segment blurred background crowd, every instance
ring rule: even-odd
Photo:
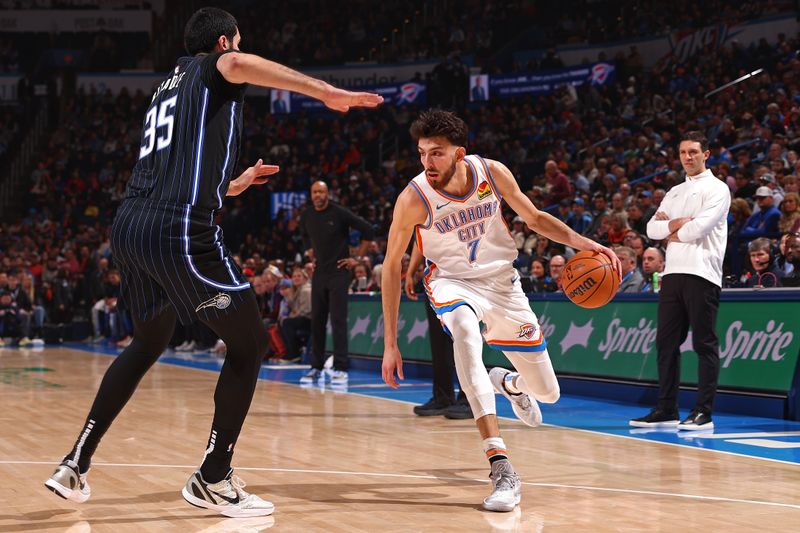
[[[468,1],[441,12],[443,2],[372,2],[347,0],[348,21],[341,23],[342,5],[310,0],[302,12],[287,3],[232,2],[228,8],[241,20],[242,48],[298,67],[364,61],[397,62],[434,61],[436,66],[412,78],[427,86],[427,106],[455,109],[470,127],[468,152],[505,162],[535,205],[552,213],[580,233],[616,248],[624,264],[623,293],[657,292],[664,265],[663,243],[648,240],[645,227],[669,189],[684,179],[675,140],[686,130],[702,130],[710,140],[709,168],[729,186],[732,199],[724,274],[726,287],[796,286],[800,270],[800,65],[797,34],[782,34],[745,45],[734,39],[699,47],[686,57],[668,55],[647,67],[635,43],[584,60],[614,62],[615,81],[602,85],[563,86],[547,94],[470,103],[468,74],[546,70],[565,66],[556,46],[580,43],[604,43],[751,20],[792,11],[792,2],[673,2],[569,1],[565,3]],[[179,55],[180,42],[155,43],[158,29],[170,25],[170,9],[160,14],[153,10],[153,33],[0,33],[0,72],[20,73],[16,100],[0,106],[0,168],[6,174],[37,114],[45,107],[48,121],[28,160],[23,181],[13,190],[0,218],[0,337],[25,344],[49,335],[64,336],[70,323],[83,322],[80,337],[128,343],[132,322],[118,305],[119,277],[109,245],[109,227],[138,154],[142,123],[151,94],[141,90],[113,91],[75,85],[75,70],[115,72],[129,68],[159,68]],[[273,357],[287,356],[280,335],[282,321],[311,313],[305,302],[314,265],[304,251],[297,220],[307,204],[269,214],[272,192],[307,191],[314,180],[328,182],[331,198],[374,225],[376,238],[352,270],[351,293],[373,293],[381,291],[381,265],[395,198],[422,169],[407,129],[421,108],[386,106],[370,112],[270,114],[268,98],[247,99],[240,171],[261,159],[282,169],[268,184],[226,201],[218,216],[227,243],[256,289],[266,325],[274,328]],[[533,233],[509,210],[505,217],[520,254],[516,263],[528,293],[559,292],[561,270],[574,251]],[[178,331],[172,345],[181,350],[213,347],[215,338],[198,326]],[[99,2],[5,1],[6,9],[95,9]],[[111,7],[150,10],[149,2],[119,1]],[[760,68],[761,73],[709,96],[710,92]],[[522,60],[509,49],[540,49],[540,54]],[[46,99],[36,89],[43,84],[51,88]],[[355,231],[350,239],[354,250],[361,238]],[[66,66],[63,48],[74,51]],[[537,20],[559,20],[545,28]]]

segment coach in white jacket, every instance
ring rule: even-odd
[[[692,131],[683,135],[679,146],[681,163],[686,173],[686,180],[668,191],[658,211],[647,224],[648,238],[655,240],[668,240],[665,270],[659,295],[658,326],[656,339],[659,380],[658,404],[648,415],[630,421],[631,425],[639,427],[666,426],[686,430],[714,428],[711,416],[720,365],[716,323],[722,279],[722,266],[727,240],[727,216],[731,202],[729,188],[706,168],[705,161],[709,157],[708,142],[703,132]],[[694,409],[687,418],[679,423],[678,396],[680,377],[680,346],[685,340],[691,326],[693,349],[698,355],[698,395]]]

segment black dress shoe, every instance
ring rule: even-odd
[[[473,414],[469,404],[466,402],[457,402],[445,410],[444,417],[450,419],[473,419]]]
[[[444,415],[448,408],[452,406],[452,402],[444,401],[436,398],[432,398],[424,404],[415,406],[412,411],[419,416],[437,416]]]
[[[677,412],[670,412],[655,408],[647,415],[639,418],[631,419],[629,422],[630,425],[636,427],[676,427],[679,423],[679,416]]]
[[[713,429],[714,425],[710,413],[706,413],[701,411],[694,411],[676,427],[680,430],[696,430]]]

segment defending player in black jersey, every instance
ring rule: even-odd
[[[81,503],[90,497],[90,490],[86,478],[98,442],[134,392],[140,380],[167,346],[177,318],[186,325],[198,318],[218,334],[228,348],[215,393],[215,412],[203,464],[189,479],[182,492],[188,503],[230,516],[259,516],[271,514],[273,504],[243,490],[244,484],[230,469],[233,449],[250,405],[261,363],[267,348],[267,335],[260,321],[254,293],[224,246],[221,230],[213,221],[225,195],[238,195],[250,186],[267,182],[265,176],[278,172],[278,167],[258,162],[234,179],[232,175],[239,155],[242,127],[242,102],[247,83],[302,93],[322,101],[328,108],[344,112],[353,107],[375,107],[383,101],[379,95],[344,91],[257,56],[239,52],[240,36],[235,18],[221,9],[203,8],[194,14],[186,25],[184,40],[189,57],[182,57],[154,94],[144,120],[139,157],[113,225],[111,242],[114,259],[123,275],[123,299],[134,315],[134,341],[115,359],[106,372],[84,426],[73,447],[44,485],[60,496]]]

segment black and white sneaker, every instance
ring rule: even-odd
[[[713,429],[714,425],[710,414],[700,411],[694,411],[677,426],[678,430],[688,430],[692,431]]]
[[[80,474],[77,464],[73,461],[65,459],[55,470],[51,476],[45,482],[45,486],[50,490],[62,498],[78,503],[82,503],[89,499],[91,492],[90,486],[86,480],[88,473]]]
[[[679,423],[679,416],[677,412],[668,412],[657,408],[652,410],[646,415],[642,417],[629,420],[629,425],[636,427],[676,427]]]
[[[230,471],[227,477],[218,483],[210,484],[204,481],[199,470],[191,475],[182,491],[182,495],[186,501],[197,507],[213,510],[227,517],[245,517],[266,516],[272,514],[274,510],[274,506],[271,502],[264,500],[253,494],[247,493],[244,489],[246,483]]]

